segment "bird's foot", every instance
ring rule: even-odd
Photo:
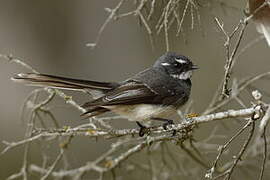
[[[150,118],[153,120],[161,121],[164,122],[163,125],[162,125],[165,130],[169,129],[167,127],[172,124],[174,124],[173,120],[169,119],[154,117]]]
[[[163,128],[166,130],[167,130],[169,125],[173,125],[174,124],[173,120],[169,120],[168,118],[168,121],[163,124]],[[176,130],[173,130],[172,132],[172,136],[175,136],[176,134]]]
[[[165,130],[167,130],[169,125],[170,125],[174,124],[173,120],[165,119],[168,120],[164,123],[162,124],[164,125],[162,125]]]
[[[167,130],[169,128],[167,127],[171,125],[174,124],[173,120],[169,119],[159,118],[151,118],[154,120],[163,121],[164,122],[162,126],[163,126],[164,130]],[[176,134],[176,130],[173,130],[172,136],[175,136]]]
[[[150,133],[150,129],[140,123],[141,122],[136,121],[137,124],[140,128],[139,132],[139,136],[142,137],[146,134],[149,134]]]

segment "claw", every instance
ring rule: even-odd
[[[163,128],[166,130],[167,130],[167,126],[172,125],[170,124],[174,124],[173,120],[169,120],[169,119],[163,124]]]
[[[139,122],[136,121],[137,124],[140,128],[139,132],[139,136],[142,137],[146,134],[149,134],[150,130],[150,129],[143,125]]]
[[[141,137],[142,137],[146,134],[149,134],[150,130],[149,128],[144,127],[140,128],[139,135]]]
[[[169,120],[163,124],[163,128],[166,130],[167,130],[167,126],[174,124],[173,120]],[[173,130],[172,135],[173,136],[175,136],[177,131],[175,130]]]

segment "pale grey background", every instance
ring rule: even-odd
[[[131,17],[109,24],[101,38],[98,46],[94,51],[84,45],[94,41],[101,26],[108,14],[104,11],[104,7],[114,7],[118,1],[94,0],[96,1],[82,0],[73,1],[69,0],[48,1],[36,0],[0,0],[0,54],[12,54],[30,64],[40,72],[78,78],[109,81],[113,80],[120,81],[151,65],[157,57],[165,52],[165,48],[163,35],[156,38],[156,46],[153,52],[145,29],[139,26],[137,19]],[[187,43],[181,38],[170,37],[171,49],[189,56],[201,69],[194,74],[193,81],[192,98],[195,102],[193,108],[198,113],[202,111],[210,101],[223,74],[223,69],[225,60],[223,42],[223,36],[218,32],[212,17],[217,16],[224,20],[226,29],[230,30],[238,21],[242,14],[241,10],[229,9],[225,12],[220,6],[212,10],[201,8],[202,26],[203,32],[198,27],[197,22],[194,30],[190,31],[190,15],[185,21]],[[20,108],[24,99],[33,88],[13,83],[9,78],[16,73],[27,72],[23,68],[8,63],[1,59],[0,64],[0,80],[1,84],[0,103],[0,140],[15,141],[22,139],[24,135],[25,126],[20,119]],[[266,42],[262,41],[241,56],[235,67],[233,76],[240,78],[269,70],[269,52]],[[109,146],[101,141],[96,142],[85,138],[77,138],[68,151],[73,167],[77,167],[87,161],[93,159]],[[17,148],[0,157],[0,180],[17,171],[18,171],[22,161],[22,148]],[[54,103],[56,107],[53,111],[62,125],[72,125],[81,123],[78,112],[64,103],[60,98]],[[250,25],[243,42],[247,43],[258,36],[253,25]],[[31,150],[33,162],[40,162],[39,156],[40,148],[37,144]],[[86,96],[75,93],[69,93],[74,95],[74,99],[81,103],[85,101]],[[233,6],[241,8],[245,6],[245,0],[236,2],[231,0]],[[205,138],[212,127],[203,127],[200,136]],[[134,127],[134,123],[124,123],[121,127]],[[4,148],[1,143],[0,149]],[[268,85],[264,84],[267,90]],[[120,125],[115,121],[116,126]]]

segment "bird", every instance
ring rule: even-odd
[[[267,0],[249,0],[249,11],[248,15],[252,15],[253,16],[252,18],[254,21],[256,25],[257,31],[262,34],[263,34],[268,44],[269,47],[270,45],[270,3],[267,4]]]
[[[199,68],[188,57],[172,52],[167,52],[158,58],[152,66],[144,70],[121,82],[102,82],[69,78],[51,75],[34,73],[21,73],[16,75],[11,79],[14,81],[28,84],[26,85],[74,90],[88,92],[93,95],[93,99],[83,104],[81,107],[86,109],[86,112],[81,115],[87,118],[100,115],[107,112],[113,112],[129,120],[137,123],[140,128],[139,135],[142,136],[144,135],[147,123],[152,120],[163,121],[163,126],[165,130],[169,124],[173,124],[173,120],[167,119],[168,116],[175,112],[188,101],[191,91],[191,79],[193,71]]]

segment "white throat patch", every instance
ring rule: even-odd
[[[172,77],[177,79],[184,80],[188,79],[192,77],[192,70],[185,72],[180,73],[182,74],[176,75],[171,75]]]

